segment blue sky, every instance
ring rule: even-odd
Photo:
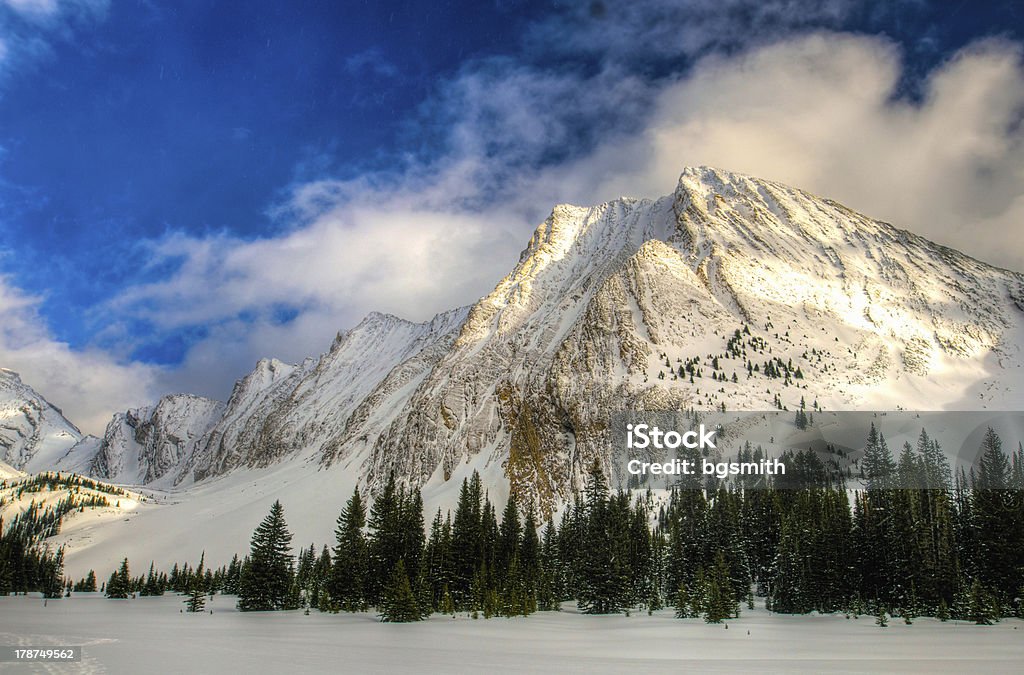
[[[570,2],[106,2],[102,0],[0,0],[0,319],[0,365],[15,369],[89,431],[99,431],[110,411],[182,389],[223,398],[260,355],[295,361],[326,349],[334,335],[374,308],[418,319],[480,297],[513,265],[531,230],[557,202],[592,203],[621,195],[654,196],[669,192],[684,165],[711,164],[791,182],[1006,267],[1024,268],[1024,158],[1021,50],[1024,8],[1017,2],[806,2],[802,0],[657,0]]]

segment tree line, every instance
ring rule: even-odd
[[[128,495],[124,490],[75,475],[47,472],[8,481],[0,481],[0,487],[12,488],[11,494],[0,498],[0,510],[30,494],[66,490],[68,494],[50,505],[32,499],[27,506],[6,522],[0,517],[0,594],[40,592],[47,598],[59,597],[65,592],[66,580],[63,574],[63,548],[53,549],[43,541],[59,533],[64,517],[71,512],[83,512],[85,508],[110,506],[110,501],[102,492],[116,497]]]
[[[737,616],[759,598],[769,610],[782,613],[839,612],[885,616],[953,618],[983,623],[1024,612],[1024,449],[1007,454],[994,430],[985,433],[976,470],[952,472],[937,442],[923,429],[915,446],[907,443],[895,457],[873,425],[861,463],[864,488],[848,491],[841,473],[809,451],[788,456],[786,477],[748,477],[730,483],[689,477],[665,494],[644,490],[612,490],[599,464],[592,465],[583,491],[542,529],[536,513],[508,497],[500,518],[477,473],[463,481],[454,513],[437,510],[427,528],[421,495],[390,478],[369,509],[356,489],[337,518],[333,546],[307,547],[294,554],[282,504],[276,502],[252,535],[250,554],[216,570],[184,563],[165,574],[150,568],[148,575],[132,577],[125,559],[102,588],[110,598],[180,592],[201,609],[200,596],[216,593],[236,594],[241,611],[300,609],[337,612],[375,610],[384,621],[416,621],[433,613],[508,616],[555,610],[564,602],[575,601],[583,612],[600,614],[674,608],[676,616],[719,622]],[[758,461],[762,450],[743,449],[740,461]],[[90,591],[88,577],[74,586]]]

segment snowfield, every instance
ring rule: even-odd
[[[724,625],[708,625],[697,619],[677,620],[671,610],[627,616],[582,616],[568,602],[561,612],[541,612],[526,618],[478,619],[437,616],[415,624],[381,624],[373,614],[325,614],[299,611],[243,614],[234,609],[235,596],[217,596],[207,606],[214,614],[181,614],[182,596],[108,600],[97,593],[44,602],[38,596],[0,597],[0,646],[83,646],[82,663],[38,666],[31,672],[78,673],[165,673],[468,672],[747,672],[770,673],[813,672],[859,673],[870,672],[942,673],[983,672],[1024,672],[1024,621],[1010,618],[990,627],[920,618],[909,626],[894,618],[884,630],[869,616],[846,620],[842,614],[799,616],[770,614],[759,607]],[[25,665],[0,664],[0,672],[28,672]]]

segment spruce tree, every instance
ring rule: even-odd
[[[540,573],[537,590],[538,607],[542,611],[552,611],[557,610],[562,599],[561,564],[559,557],[556,525],[553,521],[548,523],[543,532],[540,554]]]
[[[242,564],[236,553],[228,567],[224,579],[224,585],[223,592],[226,594],[237,595],[239,591],[239,585],[241,574]]]
[[[451,541],[451,527],[450,518],[442,519],[440,507],[432,522],[431,529],[424,553],[424,581],[428,588],[430,606],[444,613],[448,613],[444,608],[446,595],[448,603],[454,603],[449,590],[449,584],[452,578]]]
[[[188,612],[193,613],[203,612],[205,605],[205,592],[199,583],[194,582],[188,597],[184,600]]]
[[[463,480],[452,524],[451,552],[452,562],[452,582],[449,590],[458,609],[467,610],[472,606],[471,591],[482,554],[482,489],[479,475],[475,470],[471,478]]]
[[[106,585],[105,593],[107,598],[122,599],[127,599],[130,593],[130,575],[127,557],[122,562],[120,568],[116,571],[112,573]]]
[[[501,583],[505,582],[509,569],[518,553],[522,528],[519,519],[518,509],[514,495],[510,494],[507,501],[498,533],[496,549],[496,568],[495,572]]]
[[[979,469],[973,492],[973,507],[975,519],[976,545],[976,559],[978,574],[983,585],[996,593],[1002,602],[1012,598],[1018,589],[1024,559],[1021,555],[1024,544],[1015,501],[1020,496],[1011,489],[1013,480],[1010,461],[1002,450],[1001,440],[992,428],[987,428],[980,450]]]
[[[159,585],[158,577],[155,571],[155,564],[151,560],[151,565],[147,574],[146,580],[141,595],[153,596],[162,595],[163,592]]]
[[[399,559],[384,590],[384,598],[381,604],[381,621],[386,622],[409,622],[422,620],[422,616],[408,577],[403,559]]]
[[[678,588],[673,599],[673,605],[675,609],[675,614],[676,618],[692,618],[697,615],[693,610],[691,598],[685,583],[681,583]]]
[[[310,585],[310,605],[316,607],[322,611],[329,611],[331,603],[328,589],[333,573],[333,563],[329,548],[324,545],[313,569],[313,573]]]
[[[730,578],[729,568],[726,562],[724,552],[720,550],[716,555],[714,567],[707,579],[705,594],[704,613],[704,618],[707,623],[720,623],[726,619],[739,616],[739,606],[735,596]]]
[[[896,468],[895,462],[883,436],[872,423],[870,428],[864,456],[861,461],[861,466],[867,480],[867,489],[871,492],[890,487],[893,480]]]
[[[524,608],[529,613],[537,610],[538,602],[538,589],[541,577],[541,543],[537,533],[537,523],[534,509],[532,505],[527,509],[526,517],[524,521],[522,539],[519,546],[518,568],[521,587],[524,598]]]
[[[866,491],[859,496],[855,506],[857,566],[861,573],[861,591],[865,598],[874,598],[886,604],[899,603],[902,595],[900,581],[902,577],[898,556],[904,542],[899,540],[896,513],[900,506],[892,486],[895,481],[896,464],[882,434],[871,424],[865,453],[861,464],[866,480]]]
[[[362,529],[365,525],[366,513],[357,487],[339,516],[335,533],[336,540],[330,589],[331,598],[338,608],[351,612],[363,610],[366,606],[365,589],[365,582],[368,564],[366,539]]]
[[[386,584],[392,575],[395,566],[403,554],[404,532],[402,518],[404,495],[400,493],[393,473],[390,473],[383,489],[374,502],[370,510],[369,521],[370,536],[368,540],[368,571],[364,582],[367,604],[378,606],[382,601]]]
[[[625,567],[625,559],[623,555],[623,543],[627,535],[628,518],[624,524],[618,516],[619,510],[607,496],[607,483],[599,463],[595,460],[591,468],[585,490],[586,508],[586,534],[580,569],[580,584],[578,604],[585,614],[607,614],[620,612],[624,606],[629,571]]]
[[[268,515],[255,530],[251,543],[251,550],[240,579],[238,606],[241,611],[262,611],[283,609],[286,605],[292,578],[290,544],[292,535],[288,531],[280,501],[275,501]]]
[[[44,598],[59,598],[63,596],[63,590],[64,586],[63,577],[63,568],[64,550],[62,546],[52,555],[43,555],[40,561],[39,570],[41,578],[40,588]]]
[[[970,589],[968,614],[967,618],[978,625],[991,625],[997,617],[997,613],[995,607],[995,600],[990,593],[983,588],[979,579],[975,578],[972,583]]]

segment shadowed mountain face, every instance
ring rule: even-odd
[[[238,384],[226,405],[190,397],[167,397],[152,409],[128,412],[98,444],[90,473],[110,480],[174,485],[210,479],[235,469],[299,460],[321,467],[345,467],[376,488],[391,471],[412,485],[451,475],[463,461],[500,465],[514,492],[548,509],[571,494],[591,461],[609,462],[611,415],[623,409],[795,409],[802,398],[830,409],[1014,409],[1024,404],[1020,347],[1024,333],[1024,279],[807,193],[772,182],[706,168],[686,169],[674,194],[654,201],[622,199],[589,208],[559,205],[538,228],[515,268],[483,300],[419,324],[376,313],[337,337],[329,352],[297,366],[266,360]]]

